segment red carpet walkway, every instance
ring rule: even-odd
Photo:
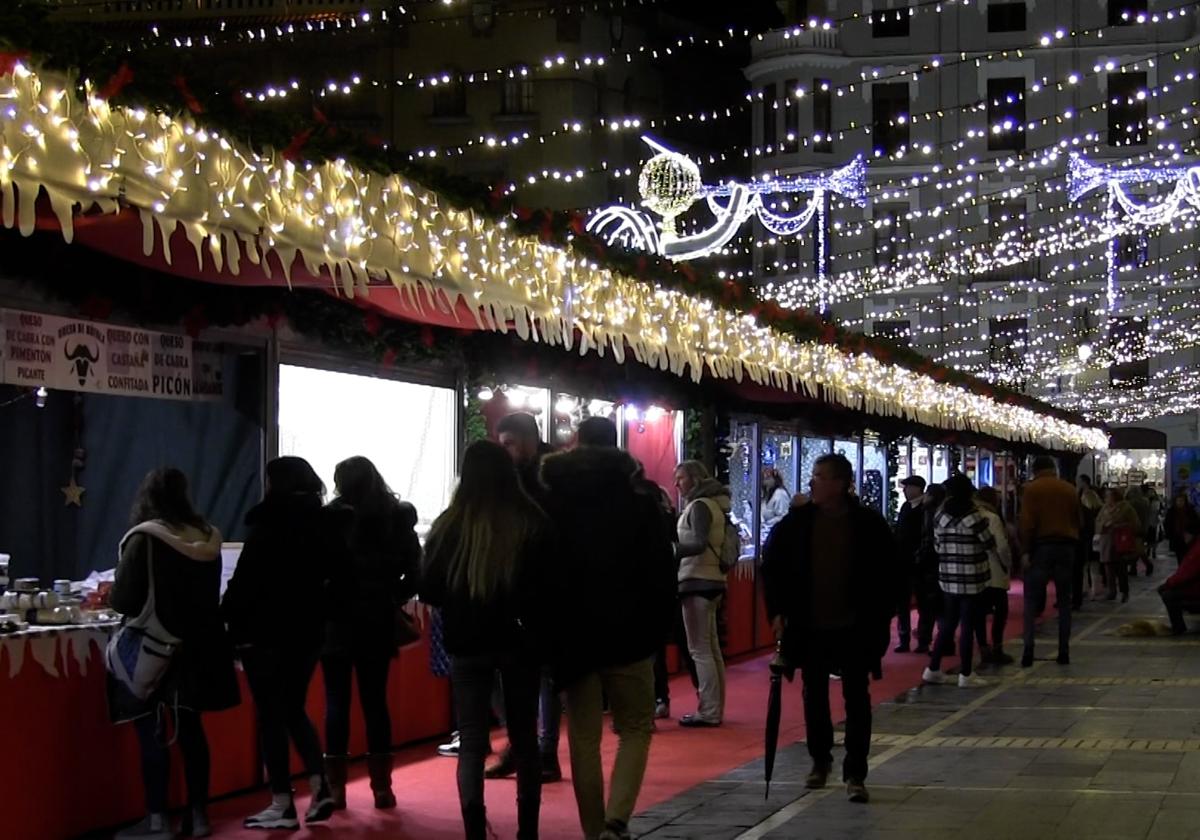
[[[728,666],[727,711],[724,726],[715,730],[684,730],[673,720],[659,721],[638,809],[645,809],[762,755],[769,656],[761,655]],[[395,812],[373,811],[363,764],[356,767],[348,794],[350,807],[325,824],[288,835],[297,838],[317,837],[388,838],[392,840],[449,840],[462,837],[455,782],[455,760],[438,756],[433,745],[426,744],[400,751],[394,781],[399,806]],[[581,837],[569,777],[562,782],[544,787],[541,836],[549,840]],[[919,684],[926,656],[889,653],[884,666],[884,680],[872,683],[872,699],[877,704]],[[263,833],[242,830],[240,819],[266,805],[268,795],[263,791],[215,804],[212,813],[216,837],[261,838]],[[500,839],[515,837],[515,783],[511,780],[487,782],[488,815]],[[795,683],[786,684],[780,744],[803,740],[804,730],[798,677]],[[685,675],[672,680],[672,712],[675,717],[695,709],[694,694]],[[1021,634],[1021,583],[1014,582],[1007,636]],[[842,717],[839,682],[831,685],[835,721]],[[610,766],[617,738],[606,731],[605,744],[606,767]],[[563,770],[570,774],[565,733],[560,746]],[[307,805],[305,785],[301,783],[300,809]],[[502,746],[503,734],[493,736],[496,747]],[[956,660],[947,657],[945,667],[953,667]],[[1019,655],[1019,645],[1008,652]]]

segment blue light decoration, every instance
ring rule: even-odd
[[[1186,205],[1200,210],[1200,166],[1137,168],[1124,169],[1098,166],[1089,162],[1079,153],[1070,153],[1068,164],[1067,182],[1069,199],[1074,203],[1095,189],[1106,188],[1107,200],[1102,229],[1108,241],[1106,251],[1108,275],[1107,290],[1108,312],[1112,312],[1117,306],[1117,251],[1116,238],[1122,227],[1148,228],[1168,224],[1180,216]],[[1136,183],[1173,183],[1175,188],[1163,199],[1153,203],[1138,203],[1126,192],[1125,185]],[[1124,213],[1123,223],[1119,221],[1118,209]]]
[[[860,156],[836,170],[775,180],[755,181],[747,184],[732,181],[718,185],[703,185],[698,167],[691,159],[664,146],[645,135],[642,140],[658,153],[644,165],[639,177],[639,190],[645,207],[662,218],[657,227],[646,213],[620,204],[602,208],[589,219],[586,230],[605,236],[609,244],[619,243],[681,262],[714,253],[726,244],[746,220],[755,215],[768,230],[780,236],[795,236],[816,217],[818,242],[818,281],[823,287],[826,275],[825,220],[826,194],[834,193],[859,206],[867,206],[866,161]],[[703,197],[717,222],[700,232],[680,237],[675,228],[675,219]],[[806,193],[812,194],[800,212],[785,216],[768,210],[763,201],[763,195]]]

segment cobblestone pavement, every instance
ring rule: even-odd
[[[868,806],[848,803],[841,784],[810,793],[801,784],[811,765],[802,743],[780,748],[770,799],[765,801],[761,758],[637,815],[632,827],[636,836],[652,839],[728,840],[757,838],[975,840],[1062,838],[1132,840],[1200,840],[1200,637],[1194,632],[1182,637],[1127,638],[1117,634],[1118,626],[1137,619],[1166,620],[1154,586],[1175,568],[1175,561],[1160,554],[1154,579],[1131,579],[1131,602],[1088,602],[1074,616],[1070,666],[1055,664],[1057,618],[1050,612],[1039,629],[1038,660],[1030,670],[1015,666],[978,670],[999,680],[990,688],[964,690],[952,685],[916,687],[875,708]],[[786,686],[784,703],[799,703],[798,687]],[[1009,650],[1019,655],[1019,640]]]

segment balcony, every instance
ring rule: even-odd
[[[830,24],[829,28],[808,28],[792,27],[770,31],[755,38],[751,42],[753,62],[799,54],[817,54],[836,55],[841,54],[839,28]]]
[[[60,20],[118,24],[126,23],[217,20],[222,19],[287,20],[310,20],[344,18],[387,9],[395,5],[385,0],[43,0],[44,4],[52,9],[54,17]]]

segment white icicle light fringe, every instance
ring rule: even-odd
[[[69,240],[74,206],[117,212],[117,197],[140,211],[149,251],[181,224],[200,261],[205,239],[215,263],[238,273],[241,242],[250,260],[261,264],[269,250],[279,256],[287,278],[297,255],[313,276],[326,268],[345,295],[367,294],[369,277],[388,278],[400,292],[420,301],[419,292],[467,302],[482,327],[506,332],[509,320],[520,337],[570,348],[578,329],[581,352],[610,350],[619,362],[628,350],[641,363],[700,381],[706,368],[715,376],[817,394],[819,385],[829,401],[947,429],[973,430],[1001,439],[1035,443],[1054,449],[1106,449],[1107,437],[1101,430],[1002,403],[905,368],[815,342],[802,342],[760,324],[753,316],[720,308],[708,300],[661,288],[603,268],[585,258],[508,231],[507,226],[450,206],[438,195],[397,176],[363,171],[340,160],[298,166],[274,151],[260,155],[188,120],[110,105],[88,92],[86,105],[69,94],[74,81],[56,73],[38,74],[21,65],[0,79],[0,190],[5,224],[32,234],[37,191],[44,188]]]

